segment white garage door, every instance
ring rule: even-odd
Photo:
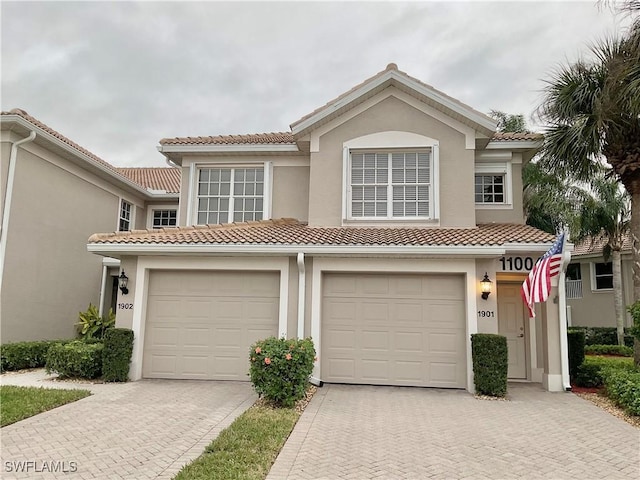
[[[350,274],[326,274],[323,278],[321,365],[321,378],[327,382],[364,384],[401,385],[464,388],[466,383],[465,309],[464,278],[459,275]]]
[[[148,303],[146,318],[143,364],[143,377],[151,378],[234,380],[247,380],[249,346],[258,339],[277,335],[279,304],[279,272],[151,271],[149,280]]]

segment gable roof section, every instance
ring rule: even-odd
[[[114,166],[68,138],[29,114],[24,110],[16,108],[9,111],[0,112],[0,118],[3,124],[10,122],[15,122],[21,125],[24,129],[28,130],[37,129],[36,141],[38,141],[38,137],[51,141],[74,155],[74,157],[86,162],[85,165],[95,167],[103,175],[112,178],[124,186],[146,196],[154,198],[158,198],[158,194],[149,191],[147,185],[138,182],[130,176],[123,173],[121,169]]]
[[[572,256],[573,257],[583,255],[587,256],[592,255],[602,255],[603,249],[607,242],[605,237],[601,236],[594,238],[590,237],[581,242],[576,243]],[[630,233],[627,233],[623,241],[622,252],[631,252],[632,244]]]
[[[304,116],[290,125],[293,134],[297,136],[303,134],[316,127],[329,121],[390,86],[394,86],[416,97],[453,118],[471,126],[489,136],[496,130],[497,124],[495,120],[471,107],[398,69],[397,64],[391,63],[385,69],[332,100],[323,106]]]
[[[482,224],[474,228],[389,228],[367,227],[312,227],[293,219],[280,219],[244,223],[185,227],[177,227],[154,230],[143,230],[92,235],[89,239],[89,244],[148,245],[272,245],[308,246],[313,245],[336,246],[479,246],[502,246],[506,244],[527,244],[553,243],[554,236],[530,226],[518,224]]]
[[[168,193],[179,193],[181,182],[181,169],[172,167],[129,167],[125,168],[117,168],[118,172],[140,185],[148,190],[157,191],[164,191]]]

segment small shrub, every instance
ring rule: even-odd
[[[40,368],[45,366],[46,360],[46,355],[52,344],[60,344],[68,342],[70,340],[45,340],[41,341],[34,341],[10,343],[0,346],[0,372],[34,368]]]
[[[585,362],[578,367],[574,377],[574,382],[577,386],[590,388],[602,386],[603,380],[601,374],[601,369],[600,365]]]
[[[586,355],[615,355],[620,356],[629,357],[633,356],[633,349],[629,347],[625,346],[613,345],[592,345],[584,347],[584,351]]]
[[[610,369],[625,371],[636,371],[632,359],[625,357],[608,357],[586,356],[583,364],[578,369],[575,380],[576,385],[582,387],[598,387],[603,385],[603,380],[602,371]]]
[[[568,344],[569,366],[569,372],[572,379],[576,377],[578,369],[584,361],[585,355],[585,335],[583,330],[570,330],[567,332]]]
[[[61,345],[52,345],[47,354],[46,365],[46,369],[47,373],[57,372],[62,377],[78,377],[92,379],[101,375],[103,346],[103,343],[87,343],[80,341],[75,341]]]
[[[500,335],[490,334],[471,334],[474,381],[477,392],[486,395],[501,397],[506,395],[507,391],[508,354],[506,337]]]
[[[88,341],[96,340],[101,341],[104,337],[104,335],[107,330],[115,327],[115,315],[111,309],[109,310],[108,315],[100,316],[98,312],[98,308],[90,303],[86,312],[79,312],[78,317],[79,322],[75,324],[78,332],[79,337],[83,340]]]
[[[585,332],[585,346],[594,345],[617,345],[617,331],[615,327],[590,327],[576,326],[571,328],[571,330],[580,330]],[[625,346],[632,347],[633,345],[633,327],[631,328],[625,328],[624,342]]]
[[[610,368],[602,369],[603,384],[604,383],[607,396],[632,415],[640,416],[640,371],[634,371],[627,369]]]
[[[134,335],[132,330],[121,328],[114,328],[106,331],[104,338],[104,347],[102,361],[102,366],[103,380],[111,382],[123,382],[127,381],[132,353]]]
[[[308,384],[308,378],[312,372],[315,359],[315,349],[311,338],[299,340],[270,337],[253,344],[249,353],[250,369],[250,378],[257,393],[278,406],[291,407],[299,400],[304,397]]]

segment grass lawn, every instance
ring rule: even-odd
[[[52,389],[29,387],[9,386],[5,385],[0,387],[0,426],[5,426],[40,413],[54,408],[83,398],[90,395],[89,390],[74,390]]]
[[[272,465],[298,419],[300,415],[295,409],[274,408],[263,406],[253,406],[241,415],[210,444],[202,455],[193,462],[182,469],[173,480],[210,479],[216,479],[261,480],[266,477]]]

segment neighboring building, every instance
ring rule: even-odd
[[[575,326],[604,327],[616,327],[613,288],[613,276],[611,259],[606,263],[603,256],[604,241],[588,241],[576,245],[566,276],[566,292],[569,324]],[[622,271],[623,303],[625,307],[633,303],[633,279],[632,266],[631,239],[629,234],[623,243],[622,258]],[[625,327],[632,327],[633,321],[628,312],[625,316]]]
[[[94,234],[89,240],[88,251],[119,259],[128,279],[128,293],[118,298],[117,324],[135,330],[131,378],[218,379],[246,380],[248,351],[251,342],[270,335],[313,338],[319,355],[313,374],[316,381],[474,389],[470,337],[475,332],[501,333],[509,339],[509,378],[541,382],[549,390],[559,391],[568,386],[564,300],[555,285],[549,301],[538,306],[536,319],[526,317],[519,287],[535,260],[549,248],[555,238],[523,223],[521,170],[541,145],[540,134],[497,134],[494,120],[389,65],[386,69],[292,124],[290,132],[228,136],[161,139],[159,151],[183,170],[177,228],[127,233]],[[494,289],[487,299],[481,297],[480,282],[487,272]]]
[[[93,232],[151,228],[159,212],[176,220],[180,171],[174,168],[138,169],[117,169],[23,111],[16,109],[0,115],[1,134],[0,141],[0,213],[2,217],[0,247],[0,339],[2,343],[26,340],[68,338],[75,335],[74,323],[78,322],[78,312],[86,310],[90,301],[104,312],[115,305],[115,279],[119,274],[119,261],[115,259],[102,259],[86,251],[86,240]],[[164,226],[168,223],[162,218],[158,225]]]

